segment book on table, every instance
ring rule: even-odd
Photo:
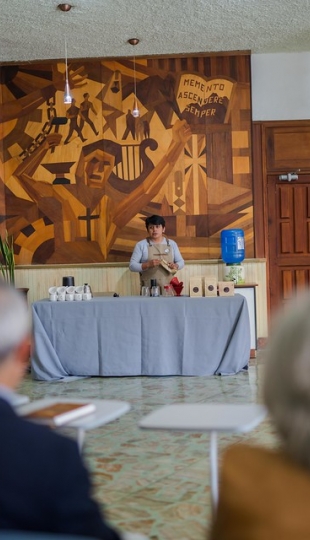
[[[25,414],[24,417],[30,420],[32,420],[52,426],[60,426],[92,413],[96,410],[95,404],[91,403],[65,402],[57,402],[52,404],[45,406]]]

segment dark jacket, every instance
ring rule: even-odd
[[[81,535],[94,537],[106,540],[119,540],[118,534],[105,524],[98,505],[91,497],[91,487],[88,473],[80,457],[77,445],[73,440],[57,434],[48,428],[20,418],[6,401],[0,398],[0,530],[9,529]]]

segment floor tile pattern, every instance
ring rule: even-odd
[[[205,540],[211,516],[208,455],[209,443],[208,434],[175,432],[144,431],[138,428],[138,422],[144,415],[163,405],[177,403],[239,403],[260,402],[261,384],[264,366],[258,355],[257,360],[252,360],[248,370],[233,376],[221,377],[150,377],[84,378],[61,382],[43,382],[33,381],[29,374],[20,387],[20,393],[29,395],[31,400],[49,396],[81,397],[107,399],[121,399],[131,403],[131,411],[119,419],[103,427],[87,432],[83,453],[93,479],[95,496],[103,508],[110,523],[122,530],[141,532],[153,540]],[[270,423],[268,418],[257,428],[247,435],[219,435],[219,455],[227,445],[242,441],[272,446],[276,445],[276,437]]]

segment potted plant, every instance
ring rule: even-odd
[[[3,239],[0,234],[0,273],[5,281],[15,287],[15,268],[14,245],[14,239],[13,235],[8,235],[8,231],[5,232],[5,236]],[[19,291],[27,298],[29,288],[18,288]]]
[[[14,246],[14,242],[13,235],[9,236],[7,231],[6,231],[4,240],[0,235],[0,269],[4,280],[10,283],[14,286],[15,284],[15,269]]]

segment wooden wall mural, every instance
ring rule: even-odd
[[[74,101],[70,107],[63,104],[64,78],[64,64],[5,66],[1,68],[0,117],[1,121],[0,230],[14,235],[17,264],[56,264],[128,261],[135,243],[145,236],[144,218],[154,213],[164,215],[167,235],[176,240],[185,259],[196,260],[220,258],[220,231],[224,228],[241,228],[245,230],[246,258],[253,257],[253,213],[251,159],[250,56],[241,56],[136,59],[137,93],[140,117],[135,119],[131,114],[134,99],[133,64],[131,59],[69,63],[70,84]]]

